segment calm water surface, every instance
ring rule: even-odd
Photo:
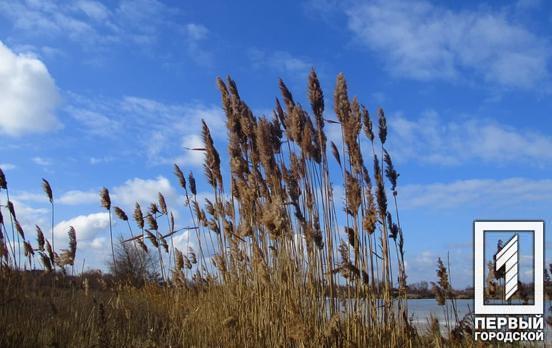
[[[439,306],[434,299],[408,299],[408,306],[409,316],[413,318],[413,324],[420,329],[424,329],[428,327],[428,318],[432,315],[438,319],[441,325],[441,330],[446,330],[446,323],[444,310],[443,306]],[[456,301],[459,320],[461,319],[473,310],[473,299],[461,299]],[[545,323],[545,338],[549,345],[552,340],[552,332]],[[550,301],[546,301],[545,308],[548,309],[551,305]]]

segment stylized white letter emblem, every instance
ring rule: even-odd
[[[496,255],[496,260],[495,271],[499,270],[503,267],[505,267],[505,300],[509,300],[515,293],[518,289],[518,234],[516,233],[500,251]]]

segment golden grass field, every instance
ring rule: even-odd
[[[212,190],[212,198],[200,202],[193,174],[187,175],[175,164],[175,175],[186,197],[185,208],[194,226],[179,225],[162,195],[148,207],[136,206],[134,211],[128,213],[112,204],[108,189],[101,189],[98,202],[112,218],[128,223],[129,233],[125,242],[115,240],[110,227],[111,249],[110,275],[91,272],[81,273],[76,263],[78,231],[69,229],[69,245],[59,245],[53,239],[55,197],[51,185],[44,179],[43,187],[52,207],[52,226],[37,227],[36,234],[23,230],[9,196],[7,177],[0,175],[0,189],[5,207],[1,225],[2,268],[0,274],[0,347],[388,347],[473,346],[470,322],[459,318],[455,325],[442,332],[436,319],[428,318],[427,328],[413,327],[407,307],[407,278],[404,259],[408,229],[400,223],[397,171],[387,150],[387,125],[384,111],[379,109],[372,116],[357,98],[350,98],[344,75],[338,75],[333,97],[336,120],[326,115],[323,95],[316,73],[312,70],[308,82],[309,109],[297,103],[284,83],[280,81],[281,98],[277,99],[272,117],[256,117],[241,98],[233,79],[217,80],[227,118],[229,173],[223,173],[219,151],[215,148],[207,123],[202,126],[203,147],[189,150],[205,153],[204,175]],[[447,316],[454,316],[454,293],[448,279],[447,267],[439,260],[434,291]],[[185,229],[199,240],[194,250],[178,250],[173,243],[173,236]],[[327,139],[327,127],[339,127],[344,144],[337,145]],[[337,186],[343,186],[345,202],[339,202],[334,195]]]

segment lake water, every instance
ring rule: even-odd
[[[408,299],[408,306],[409,316],[413,318],[413,323],[417,328],[422,330],[428,327],[428,319],[432,315],[438,319],[442,330],[446,332],[446,323],[444,310],[443,306],[439,306],[434,299]],[[472,311],[474,304],[472,299],[460,299],[456,301],[459,320],[461,320],[464,316]],[[552,331],[545,323],[545,339],[548,341],[552,341]],[[551,304],[550,301],[546,301],[545,305],[545,309],[548,309]],[[454,325],[453,321],[450,325]]]
[[[435,299],[408,299],[408,306],[409,316],[413,318],[413,323],[418,327],[423,326],[421,327],[427,326],[429,317],[432,315],[438,319],[442,326],[446,324],[444,306],[439,306]],[[456,301],[458,316],[460,320],[467,314],[471,312],[473,308],[473,300],[460,299]]]

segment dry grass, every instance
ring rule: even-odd
[[[312,114],[297,103],[283,81],[279,82],[283,104],[277,98],[273,117],[255,117],[239,93],[232,78],[217,81],[227,119],[229,172],[224,181],[219,155],[207,124],[202,124],[203,147],[189,150],[205,152],[204,175],[212,190],[212,198],[199,203],[195,179],[191,173],[186,181],[183,171],[175,164],[175,174],[183,190],[193,226],[176,227],[173,215],[163,196],[151,204],[146,214],[137,203],[133,216],[140,233],[134,234],[127,215],[121,208],[113,207],[106,187],[100,192],[100,205],[109,212],[111,244],[115,266],[110,212],[128,224],[130,236],[127,241],[147,252],[158,254],[162,283],[138,288],[96,277],[97,287],[90,289],[90,276],[64,276],[66,267],[74,262],[76,250],[75,230],[70,231],[70,246],[58,255],[38,227],[38,253],[46,271],[51,271],[54,264],[64,271],[39,275],[13,271],[23,268],[13,240],[3,240],[2,293],[0,346],[237,346],[321,346],[402,347],[425,346],[435,343],[460,346],[471,343],[471,338],[458,329],[457,335],[444,338],[434,330],[429,334],[417,331],[411,323],[406,300],[405,242],[398,209],[398,174],[386,148],[387,122],[382,108],[377,109],[378,129],[374,129],[368,110],[355,98],[350,99],[344,75],[337,76],[334,98],[335,121],[325,117],[324,98],[316,73],[312,71],[307,85]],[[188,250],[186,254],[173,247],[172,236],[184,229],[196,233],[198,250]],[[329,143],[337,165],[331,165],[327,155],[327,127],[337,127],[342,135],[342,144]],[[53,213],[54,203],[51,186],[44,181]],[[337,185],[344,188],[344,203],[335,196]],[[1,174],[0,188],[5,190],[9,208],[6,178]],[[10,218],[17,227],[17,219],[12,206]],[[29,250],[27,269],[34,268]]]

